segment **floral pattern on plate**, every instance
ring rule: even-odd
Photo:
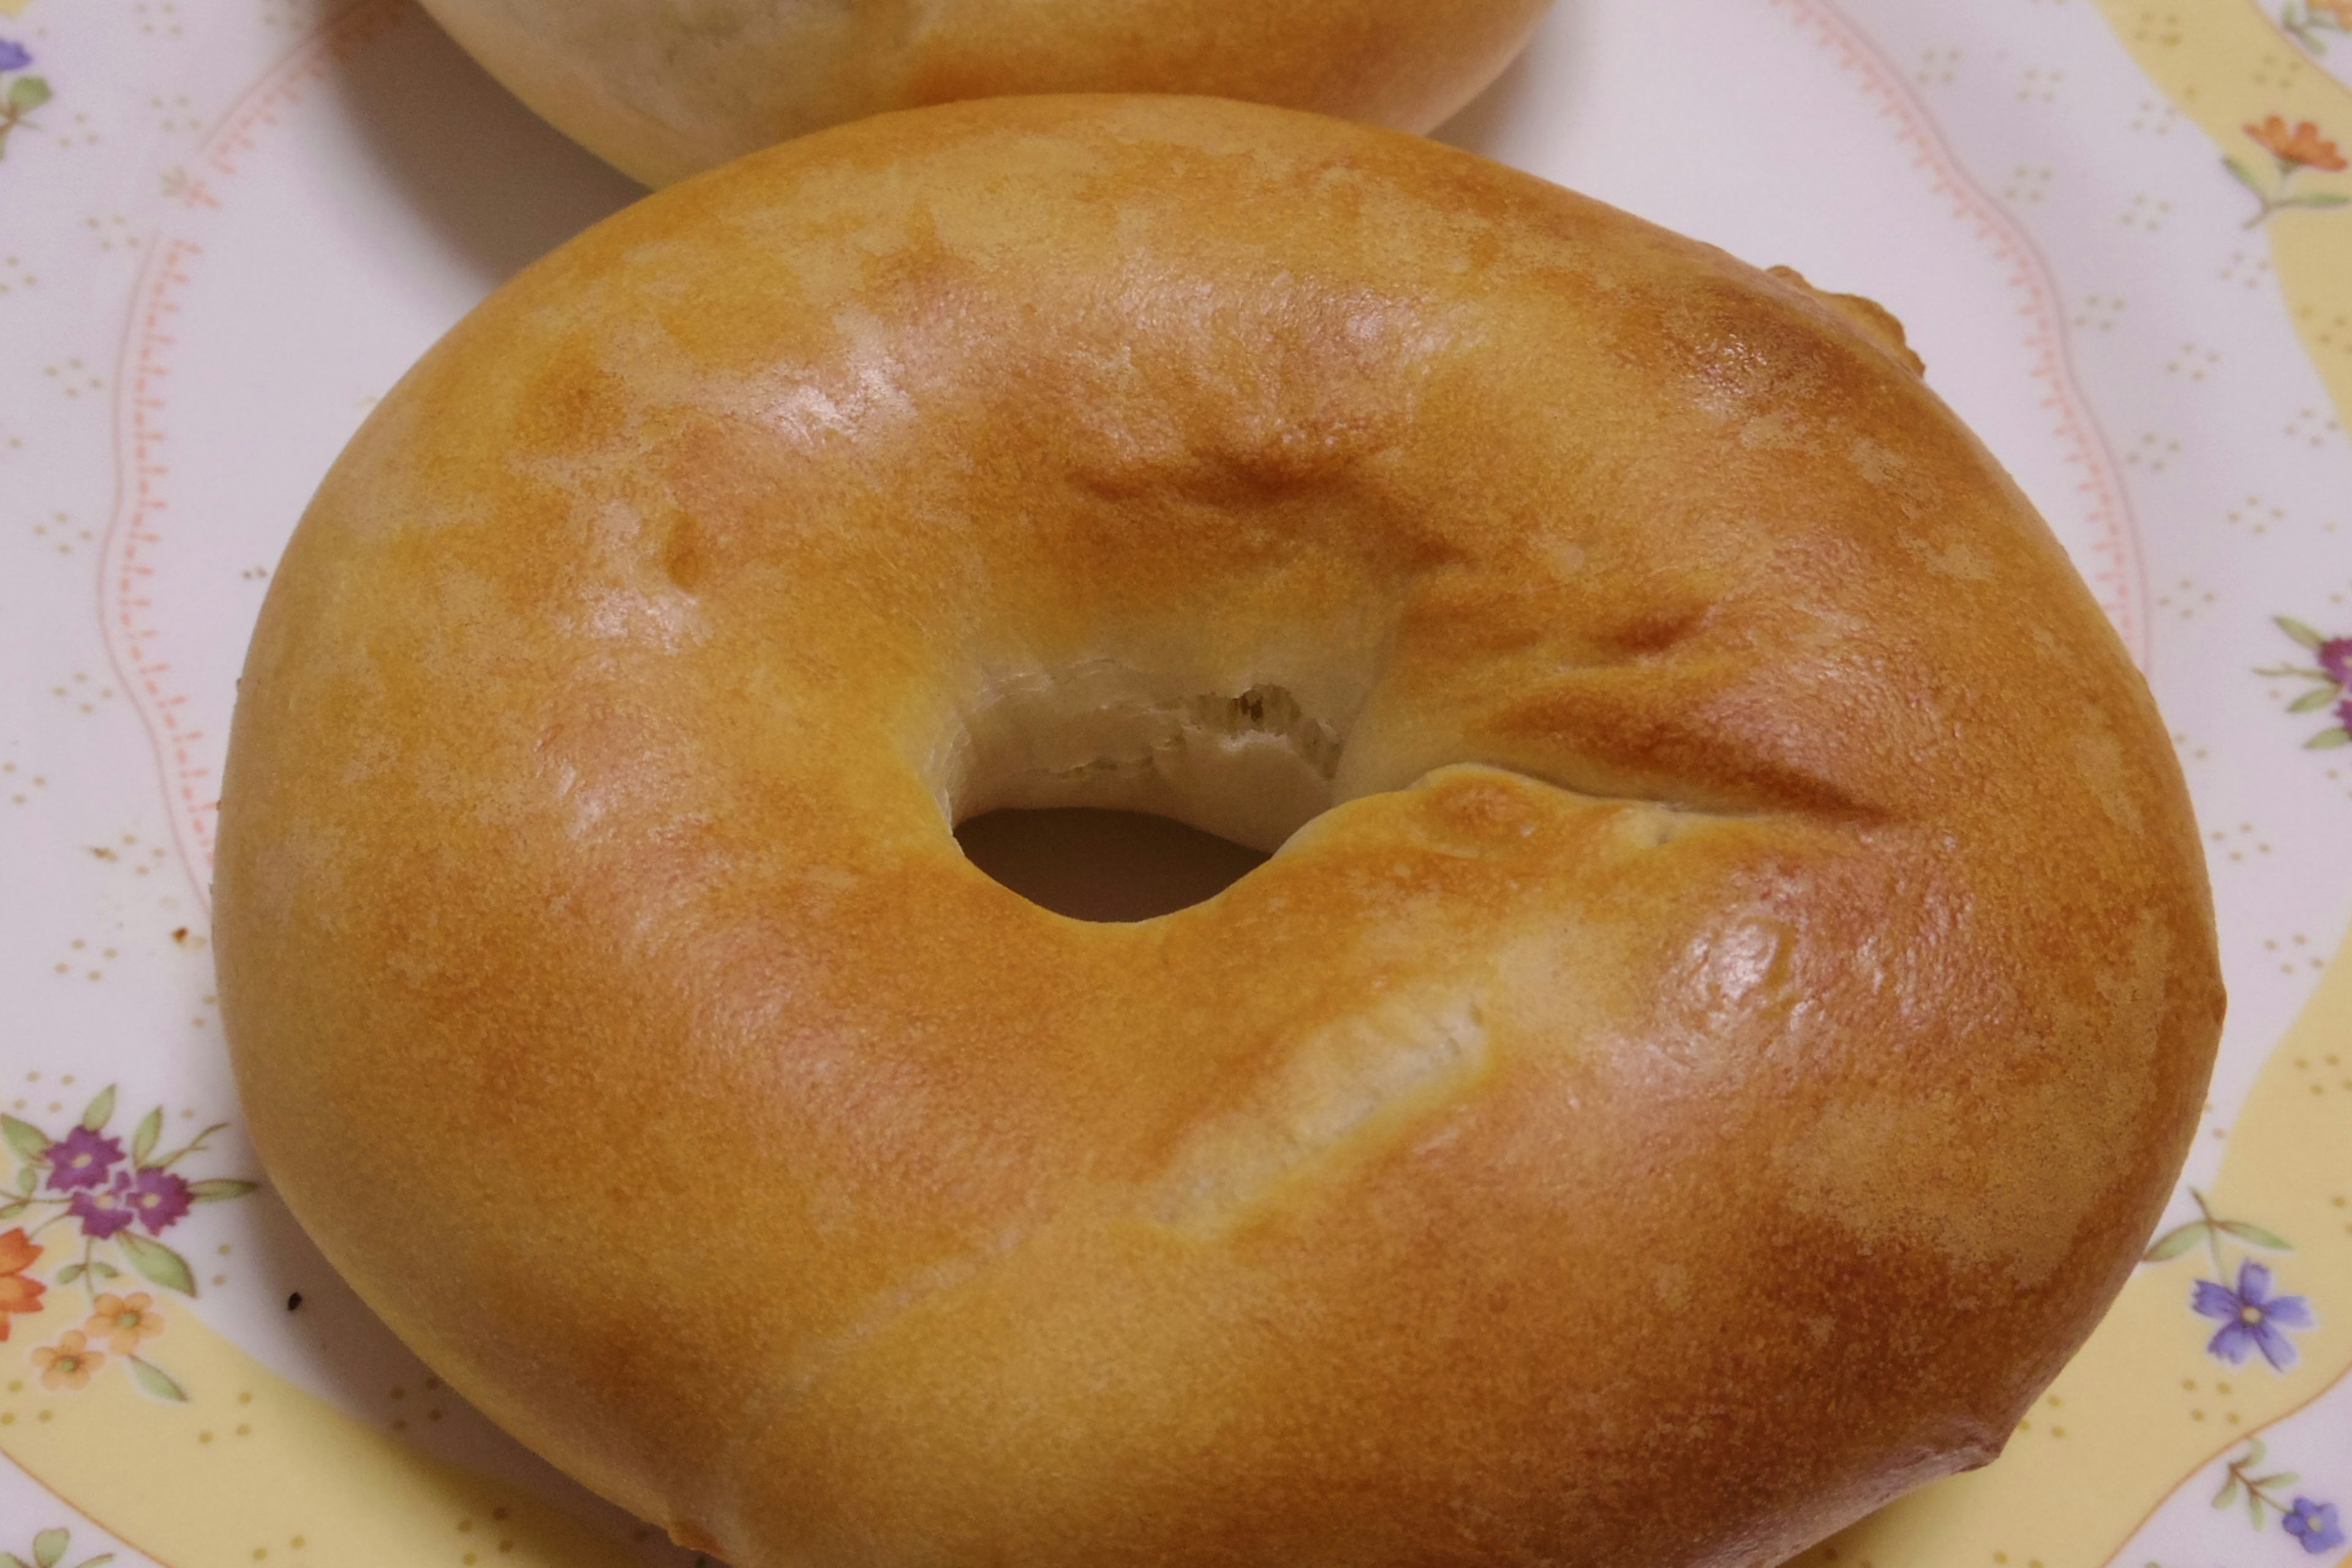
[[[34,1537],[26,1552],[0,1552],[0,1568],[99,1568],[114,1559],[115,1552],[106,1552],[83,1558],[68,1565],[65,1563],[71,1545],[70,1531],[61,1527],[44,1530]]]
[[[2236,156],[2222,159],[2225,169],[2258,198],[2259,209],[2242,226],[2248,229],[2257,228],[2283,211],[2335,209],[2352,205],[2352,197],[2339,191],[2289,190],[2294,175],[2306,169],[2338,174],[2350,166],[2336,142],[2322,135],[2315,121],[2301,121],[2290,127],[2283,116],[2272,115],[2260,123],[2248,123],[2243,131],[2269,154],[2276,168],[2275,177],[2266,180]]]
[[[35,63],[31,51],[21,42],[0,37],[0,158],[5,158],[10,138],[18,132],[38,129],[29,117],[50,101],[53,94],[47,79],[27,69]]]
[[[2352,744],[2352,637],[2327,637],[2305,623],[2291,617],[2278,616],[2273,619],[2281,631],[2313,655],[2311,665],[2283,664],[2257,668],[2255,674],[2273,679],[2307,680],[2315,684],[2287,704],[2285,711],[2295,715],[2327,710],[2336,721],[2336,725],[2315,733],[2304,742],[2307,750],[2330,750]]]
[[[2322,1555],[2346,1544],[2347,1539],[2336,1504],[2289,1492],[2301,1478],[2291,1470],[2255,1475],[2269,1455],[2265,1443],[2257,1437],[2226,1465],[2224,1483],[2212,1498],[2213,1508],[2227,1509],[2242,1502],[2253,1529],[2260,1531],[2273,1521],[2310,1555]]]
[[[233,1201],[257,1190],[256,1181],[215,1176],[192,1180],[173,1168],[201,1152],[227,1124],[215,1123],[174,1149],[162,1149],[163,1109],[150,1110],[125,1140],[109,1132],[118,1100],[111,1084],[93,1098],[76,1124],[56,1138],[17,1116],[0,1116],[0,1138],[17,1163],[0,1217],[33,1222],[0,1234],[0,1341],[7,1338],[8,1314],[39,1311],[47,1290],[79,1285],[88,1296],[89,1314],[83,1325],[29,1352],[43,1386],[55,1391],[82,1390],[110,1359],[119,1361],[142,1389],[158,1398],[184,1402],[189,1394],[173,1376],[140,1351],[144,1342],[163,1333],[168,1323],[149,1292],[101,1292],[98,1287],[133,1273],[158,1286],[194,1299],[199,1288],[186,1258],[159,1238],[200,1204]],[[44,1282],[29,1272],[44,1257],[70,1258]],[[64,1242],[40,1239],[55,1230]]]
[[[2331,40],[2340,42],[2352,34],[2352,0],[2288,0],[2280,12],[2278,25],[2314,56],[2326,54]]]
[[[2190,1194],[2202,1216],[2163,1234],[2148,1247],[2144,1262],[2163,1263],[2204,1247],[2210,1256],[2213,1277],[2196,1281],[2189,1301],[2193,1313],[2222,1323],[2207,1342],[2207,1353],[2233,1365],[2244,1364],[2256,1351],[2274,1371],[2285,1371],[2300,1358],[2289,1331],[2315,1328],[2315,1319],[2305,1297],[2275,1293],[2272,1268],[2248,1256],[2239,1262],[2233,1284],[2221,1241],[2226,1236],[2245,1247],[2273,1252],[2293,1252],[2291,1245],[2270,1230],[2248,1221],[2217,1217],[2203,1193],[2191,1189]]]

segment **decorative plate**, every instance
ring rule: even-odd
[[[310,489],[366,409],[425,346],[502,278],[635,194],[516,106],[404,0],[0,0],[0,1565],[253,1568],[684,1563],[664,1542],[557,1477],[451,1396],[342,1288],[275,1201],[241,1135],[211,989],[205,905],[217,779],[236,671],[271,566]],[[1563,0],[1526,58],[1444,135],[1832,289],[1873,294],[1906,321],[1936,385],[1985,437],[2051,519],[2156,686],[2206,830],[2233,1008],[2203,1129],[2172,1209],[2114,1312],[1992,1467],[1913,1497],[1802,1560],[1856,1568],[2352,1563],[2352,0]]]

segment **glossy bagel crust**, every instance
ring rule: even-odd
[[[1317,111],[1420,132],[1436,127],[1495,79],[1525,44],[1550,0],[424,0],[428,10],[482,65],[551,122],[616,167],[648,184],[662,185],[791,137],[867,115],[970,99],[1042,93],[1149,92],[1215,95]]]
[[[2202,863],[2177,764],[2147,689],[2044,524],[1895,351],[1881,320],[1523,174],[1404,135],[1212,100],[1003,99],[871,120],[784,145],[638,205],[537,264],[449,333],[372,416],[321,488],[273,584],[245,673],[223,803],[216,888],[221,996],[253,1133],[287,1202],[370,1303],[464,1394],[588,1484],[738,1565],[1751,1564],[1776,1561],[1916,1483],[1988,1459],[2118,1289],[2164,1201],[2199,1107],[2223,1007]],[[959,855],[950,822],[1007,801],[1145,805],[1282,848],[1213,900],[1139,924],[1085,924],[1024,902]]]

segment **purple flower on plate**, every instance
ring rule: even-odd
[[[118,1175],[112,1186],[103,1191],[84,1191],[77,1193],[67,1210],[79,1224],[85,1235],[94,1240],[109,1240],[131,1225],[136,1216],[133,1209],[122,1196],[123,1178]]]
[[[50,1145],[46,1155],[50,1168],[48,1185],[57,1192],[101,1187],[107,1184],[111,1168],[123,1155],[121,1142],[79,1126]]]
[[[32,63],[33,57],[23,45],[10,40],[0,39],[0,71],[10,71],[21,69]]]
[[[2281,1519],[2281,1525],[2288,1533],[2296,1537],[2306,1552],[2315,1555],[2326,1553],[2346,1544],[2347,1537],[2339,1521],[2337,1507],[2298,1495],[2294,1500],[2293,1509]]]
[[[2275,1370],[2284,1371],[2297,1361],[2298,1352],[2283,1329],[2309,1329],[2315,1322],[2306,1300],[2299,1296],[2272,1296],[2272,1272],[2263,1265],[2248,1259],[2242,1265],[2235,1291],[2215,1281],[2199,1280],[2191,1300],[2195,1312],[2224,1322],[2206,1346],[2210,1353],[2232,1364],[2242,1364],[2256,1349]]]
[[[2352,688],[2352,637],[2324,639],[2315,650],[2320,668],[2338,688]]]
[[[193,1202],[189,1183],[168,1170],[150,1168],[114,1177],[112,1191],[151,1234],[160,1234],[188,1213]]]

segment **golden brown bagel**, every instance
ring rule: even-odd
[[[983,97],[1065,92],[1206,93],[1328,113],[1414,131],[1432,130],[1493,80],[1524,45],[1550,0],[424,0],[427,9],[483,66],[555,126],[631,176],[660,186],[790,137],[875,113]]]
[[[1406,136],[1225,101],[1010,99],[876,119],[791,143],[636,205],[532,268],[451,332],[375,412],[322,487],[274,583],[247,664],[230,756],[216,885],[222,997],[253,1132],[287,1201],[371,1304],[468,1397],[587,1483],[740,1567],[1765,1563],[1926,1479],[1986,1460],[2103,1310],[2158,1214],[2198,1109],[2222,1007],[2206,886],[2183,788],[2149,695],[2051,535],[1995,463],[1885,343],[1802,289],[1528,176]],[[1208,903],[1132,925],[1082,924],[1022,901],[957,853],[951,822],[1008,803],[1146,806],[1280,851]]]

